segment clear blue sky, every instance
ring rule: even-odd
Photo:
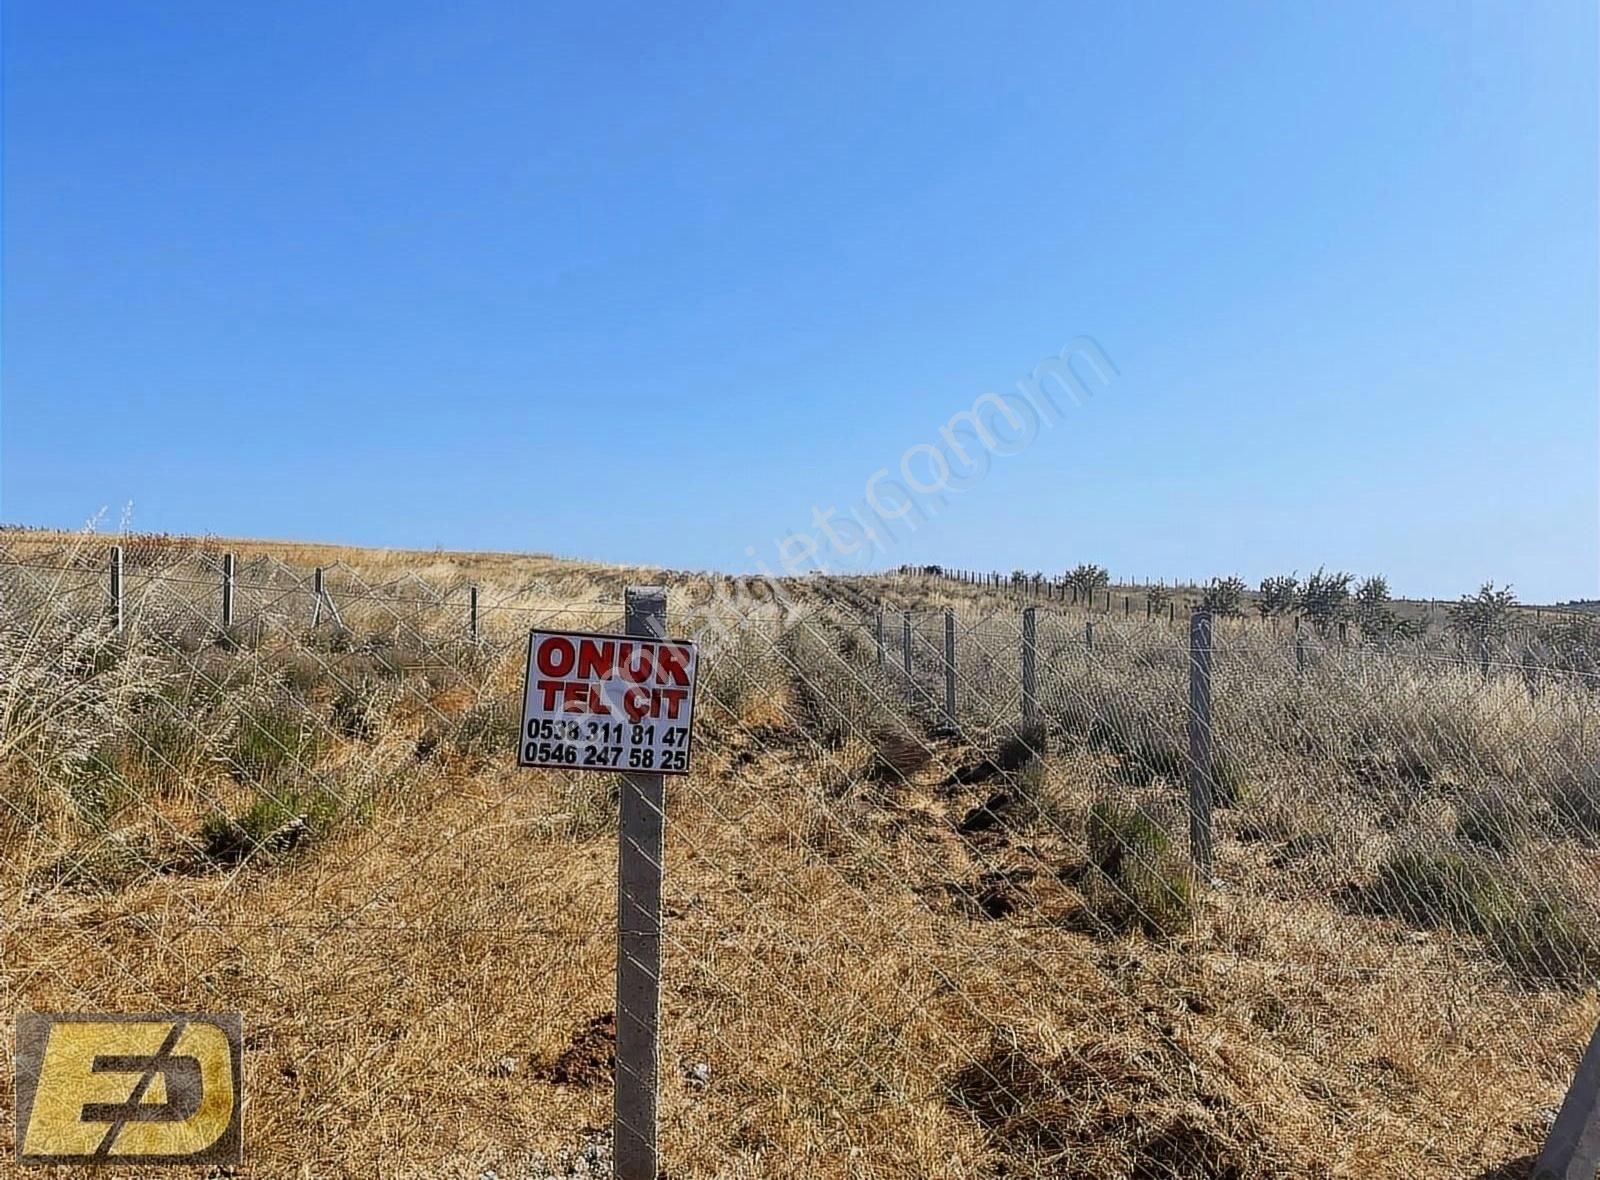
[[[1397,590],[1441,596],[1508,579],[1530,600],[1600,594],[1600,410],[1597,406],[1597,37],[1595,4],[901,5],[711,6],[489,3],[72,4],[11,0],[4,9],[4,385],[0,411],[0,520],[73,526],[103,507],[145,529],[463,548],[526,549],[684,567],[748,568],[820,509],[860,503],[865,482],[987,391],[1005,391],[1078,335],[1099,341],[1121,375],[1020,453],[997,459],[883,560],[1051,570],[1092,559],[1123,575],[1262,574],[1327,565],[1387,574]]]

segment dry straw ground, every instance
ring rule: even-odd
[[[1181,725],[1187,671],[1179,634],[1159,624],[1103,628],[1092,656],[1070,611],[1040,623],[1043,730],[1018,728],[1016,604],[992,593],[894,580],[795,585],[800,610],[730,599],[712,578],[530,558],[142,539],[128,544],[129,624],[121,637],[103,627],[102,543],[33,533],[8,539],[0,725],[0,998],[12,1010],[241,1010],[247,1026],[247,1176],[538,1176],[530,1155],[574,1147],[609,1122],[606,1028],[614,953],[614,785],[606,776],[513,769],[522,640],[529,626],[615,627],[628,581],[666,581],[679,629],[704,639],[694,774],[670,781],[662,1135],[670,1177],[985,1178],[1512,1177],[1523,1174],[1595,1018],[1595,695],[1581,683],[1482,682],[1460,668],[1321,652],[1303,677],[1270,631],[1239,627],[1220,642],[1218,741],[1227,763],[1215,887],[1190,878],[1183,854]],[[896,610],[959,607],[960,727],[940,726],[937,674],[908,692],[896,675],[898,616],[890,614],[888,668],[878,668],[869,602]],[[241,555],[240,626],[218,630],[214,575],[224,548]],[[340,618],[310,627],[309,568],[323,564]],[[943,641],[935,613],[917,619],[917,666]],[[465,635],[466,583],[481,585],[481,635]]]

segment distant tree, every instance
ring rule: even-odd
[[[1024,585],[1028,577],[1027,572],[1019,568],[1012,571],[1010,578],[1012,584],[1018,586]]]
[[[1307,579],[1299,594],[1299,609],[1320,630],[1324,630],[1349,616],[1352,574],[1345,572],[1328,573],[1321,567]]]
[[[1299,585],[1298,576],[1290,575],[1264,577],[1260,582],[1255,604],[1257,610],[1263,618],[1289,615],[1295,607]]]
[[[1592,675],[1600,670],[1600,621],[1583,614],[1566,614],[1542,625],[1538,635],[1543,661],[1553,667]]]
[[[1365,636],[1382,639],[1416,638],[1426,630],[1422,620],[1402,619],[1392,608],[1387,580],[1381,575],[1372,575],[1362,581],[1356,588],[1353,598],[1355,618]]]
[[[1147,588],[1146,596],[1149,607],[1152,613],[1160,613],[1166,610],[1172,599],[1171,591],[1163,585]]]
[[[1389,589],[1387,581],[1382,575],[1372,575],[1360,582],[1356,588],[1353,597],[1354,617],[1363,631],[1370,634],[1381,634],[1391,630],[1395,617],[1389,606]]]
[[[1475,595],[1465,595],[1455,604],[1448,608],[1450,630],[1463,637],[1486,641],[1501,639],[1511,630],[1517,599],[1511,586],[1497,588],[1493,582],[1486,582]]]
[[[1248,587],[1241,577],[1232,576],[1225,578],[1213,578],[1204,590],[1201,603],[1201,609],[1209,611],[1213,614],[1228,617],[1236,617],[1243,614],[1244,598],[1248,591]]]
[[[1080,598],[1088,598],[1110,585],[1110,574],[1106,568],[1095,564],[1084,563],[1079,565],[1066,574],[1066,583],[1077,591]]]

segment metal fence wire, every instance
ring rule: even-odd
[[[693,773],[668,784],[660,1123],[665,1172],[673,1177],[1482,1177],[1536,1152],[1595,1017],[1600,967],[1600,675],[1577,653],[1515,641],[1487,654],[1436,636],[1381,647],[1255,621],[1215,619],[1200,658],[1187,617],[1015,601],[982,588],[946,597],[887,581],[800,580],[758,602],[731,597],[711,578],[668,574],[670,631],[701,643]],[[241,1011],[247,1033],[247,1175],[546,1176],[605,1174],[614,1036],[616,782],[612,776],[514,768],[529,629],[619,630],[623,575],[473,582],[459,571],[312,567],[169,544],[123,554],[115,585],[105,547],[0,560],[0,993],[16,1011]]]

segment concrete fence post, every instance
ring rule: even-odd
[[[321,566],[314,568],[313,585],[313,605],[311,625],[314,629],[320,623],[324,594],[324,572]]]
[[[1534,1169],[1533,1180],[1593,1180],[1600,1169],[1600,1028],[1596,1029],[1582,1058],[1570,1087]]]
[[[479,636],[479,587],[475,584],[469,587],[469,636],[475,642]]]
[[[221,596],[221,620],[223,628],[229,628],[234,624],[235,616],[236,564],[235,556],[231,553],[223,555],[223,563]]]
[[[953,732],[957,726],[956,657],[956,621],[954,611],[947,608],[944,614],[944,658],[945,692],[944,710],[946,726]]]
[[[124,563],[124,552],[122,546],[116,545],[111,548],[109,572],[109,609],[111,626],[114,632],[120,633],[123,629],[124,617],[124,586],[123,581]]]
[[[1210,880],[1213,862],[1212,813],[1213,794],[1211,704],[1212,645],[1212,617],[1210,611],[1198,610],[1191,617],[1190,636],[1191,669],[1189,727],[1190,779],[1190,837],[1191,859],[1202,880]]]
[[[1091,620],[1085,622],[1085,645],[1087,654],[1092,656],[1094,651],[1094,622]]]
[[[1023,721],[1025,725],[1033,723],[1037,717],[1036,654],[1037,649],[1036,632],[1036,609],[1030,606],[1022,612],[1021,689]]]
[[[1307,657],[1304,637],[1297,635],[1295,643],[1295,654],[1297,674],[1303,677],[1307,664]]]
[[[906,685],[906,693],[908,704],[913,703],[915,698],[914,679],[914,668],[912,648],[913,638],[912,620],[909,611],[902,614],[902,651],[903,668]]]
[[[657,1136],[658,1118],[660,977],[662,932],[661,903],[665,827],[664,776],[658,773],[629,773],[622,776],[619,815],[618,900],[618,946],[616,988],[616,1034],[613,1136],[616,1180],[656,1180],[659,1174]],[[633,637],[659,639],[666,638],[667,593],[664,587],[628,587],[625,594],[625,633]]]
[[[875,612],[874,625],[874,632],[876,652],[876,666],[881,670],[885,664],[884,611],[880,608]]]

